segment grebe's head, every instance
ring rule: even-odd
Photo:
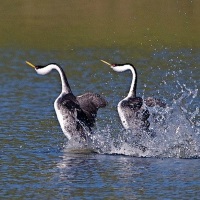
[[[134,69],[135,70],[134,66],[133,65],[128,63],[124,64],[111,64],[103,60],[100,60],[111,67],[114,71],[118,72],[122,72],[127,70],[131,70]]]
[[[59,66],[56,64],[50,64],[43,66],[38,66],[40,65],[36,66],[31,63],[27,61],[26,62],[27,64],[35,69],[36,72],[41,75],[45,75],[49,73],[52,69],[56,69],[54,68]]]

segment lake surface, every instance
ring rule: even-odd
[[[21,0],[16,2],[10,1],[2,2],[0,10],[0,101],[0,172],[1,176],[0,189],[0,199],[153,199],[198,199],[200,195],[200,148],[199,113],[200,45],[199,41],[200,1],[125,1],[104,1],[98,2],[82,1],[76,2],[72,1],[46,2],[35,1],[31,2]],[[88,91],[94,91],[105,97],[108,102],[108,106],[98,112],[97,123],[91,141],[86,148],[72,141],[68,141],[61,130],[54,111],[53,103],[61,91],[59,75],[54,71],[45,76],[40,76],[30,67],[25,64],[26,60],[39,65],[55,62],[61,65],[66,73],[71,87],[75,95],[83,94]],[[138,70],[138,96],[147,97],[152,95],[161,99],[167,103],[167,109],[151,109],[151,128],[157,135],[153,139],[144,134],[139,138],[135,137],[134,132],[124,131],[120,122],[116,108],[118,102],[127,95],[130,86],[131,78],[131,72],[116,73],[107,66],[100,62],[100,58],[112,63],[133,63]],[[146,146],[146,151],[141,150],[140,146]]]

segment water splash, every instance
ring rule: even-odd
[[[88,136],[88,140],[84,143],[76,140],[69,141],[67,145],[68,150],[86,152],[87,150],[103,154],[117,154],[141,157],[166,157],[189,158],[200,158],[200,138],[199,123],[198,119],[199,115],[199,107],[196,107],[193,111],[191,108],[192,103],[197,97],[198,93],[198,89],[188,89],[185,84],[181,85],[177,80],[177,84],[181,89],[179,93],[174,94],[171,104],[165,108],[155,107],[149,108],[151,115],[149,119],[151,132],[140,131],[140,133],[128,130],[128,131],[121,130],[119,127],[116,133],[116,122],[106,126],[102,129],[95,132],[95,134]]]

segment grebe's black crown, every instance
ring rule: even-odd
[[[133,64],[129,63],[125,63],[123,64],[112,64],[112,66],[120,66],[129,65],[133,67],[134,67]]]
[[[39,65],[35,66],[36,69],[40,69],[44,68],[49,65],[56,65],[60,67],[60,65],[56,63],[50,63],[46,65]]]

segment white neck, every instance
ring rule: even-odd
[[[67,80],[67,78],[62,68],[59,66],[55,64],[50,64],[42,68],[36,69],[37,73],[41,75],[44,75],[48,73],[53,69],[54,69],[58,71],[60,75],[62,87],[62,93],[72,93],[72,92],[70,88],[69,84]]]
[[[131,70],[132,74],[132,80],[129,92],[126,98],[135,97],[136,95],[136,73],[133,67],[128,68]]]
[[[132,81],[130,89],[128,95],[125,99],[127,99],[131,97],[136,97],[136,91],[137,77],[135,68],[130,64],[126,64],[122,65],[117,65],[111,66],[112,69],[117,72],[123,72],[127,70],[130,70],[132,73]]]
[[[62,93],[72,93],[71,89],[67,80],[67,78],[62,68],[56,65],[53,66],[55,66],[54,70],[55,69],[59,72],[61,80],[62,88]]]

